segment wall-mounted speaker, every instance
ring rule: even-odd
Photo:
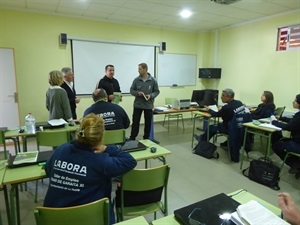
[[[166,42],[161,42],[160,45],[160,51],[166,51]]]
[[[67,34],[63,33],[62,33],[59,35],[60,45],[67,45]]]

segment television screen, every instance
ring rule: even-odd
[[[221,78],[221,68],[199,68],[199,78]]]
[[[203,100],[203,105],[207,105],[205,106],[212,105],[218,105],[218,93],[219,91],[217,90],[207,89],[206,88],[205,93]]]
[[[192,96],[191,98],[191,102],[198,102],[203,101],[205,92],[205,90],[193,90]]]

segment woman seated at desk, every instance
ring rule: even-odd
[[[46,163],[45,169],[50,181],[48,190],[44,202],[44,206],[49,207],[67,207],[80,205],[88,203],[107,197],[110,199],[112,188],[112,178],[119,176],[131,170],[136,166],[137,162],[129,153],[121,151],[117,146],[111,145],[108,146],[102,145],[102,141],[104,132],[104,120],[92,113],[82,119],[82,120],[76,140],[62,145],[57,148],[50,159]],[[111,225],[115,223],[113,208],[111,203],[111,214],[110,221]]]
[[[282,138],[281,132],[277,132],[273,133],[272,138],[272,149],[283,161],[288,151],[290,152],[300,153],[300,111],[298,111],[293,118],[289,118],[283,117],[280,118],[281,121],[277,121],[274,116],[273,119],[272,124],[283,129],[291,132],[291,138]],[[298,157],[291,156],[286,160],[286,164],[291,167],[288,173],[295,174],[298,178],[300,175],[300,158]],[[293,102],[293,108],[300,110],[300,94],[298,94]]]
[[[273,93],[269,91],[264,91],[261,97],[261,99],[262,103],[258,105],[256,109],[254,110],[252,110],[250,109],[252,117],[253,120],[257,120],[262,118],[266,118],[269,117],[274,114],[275,108]]]

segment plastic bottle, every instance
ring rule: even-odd
[[[35,134],[36,130],[35,123],[35,118],[30,112],[25,118],[25,129],[26,133],[33,134]]]

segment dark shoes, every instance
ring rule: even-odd
[[[225,142],[221,143],[220,146],[223,150],[228,150],[228,145],[226,140]]]
[[[292,167],[291,167],[288,172],[291,174],[295,174],[300,173],[300,168]]]

